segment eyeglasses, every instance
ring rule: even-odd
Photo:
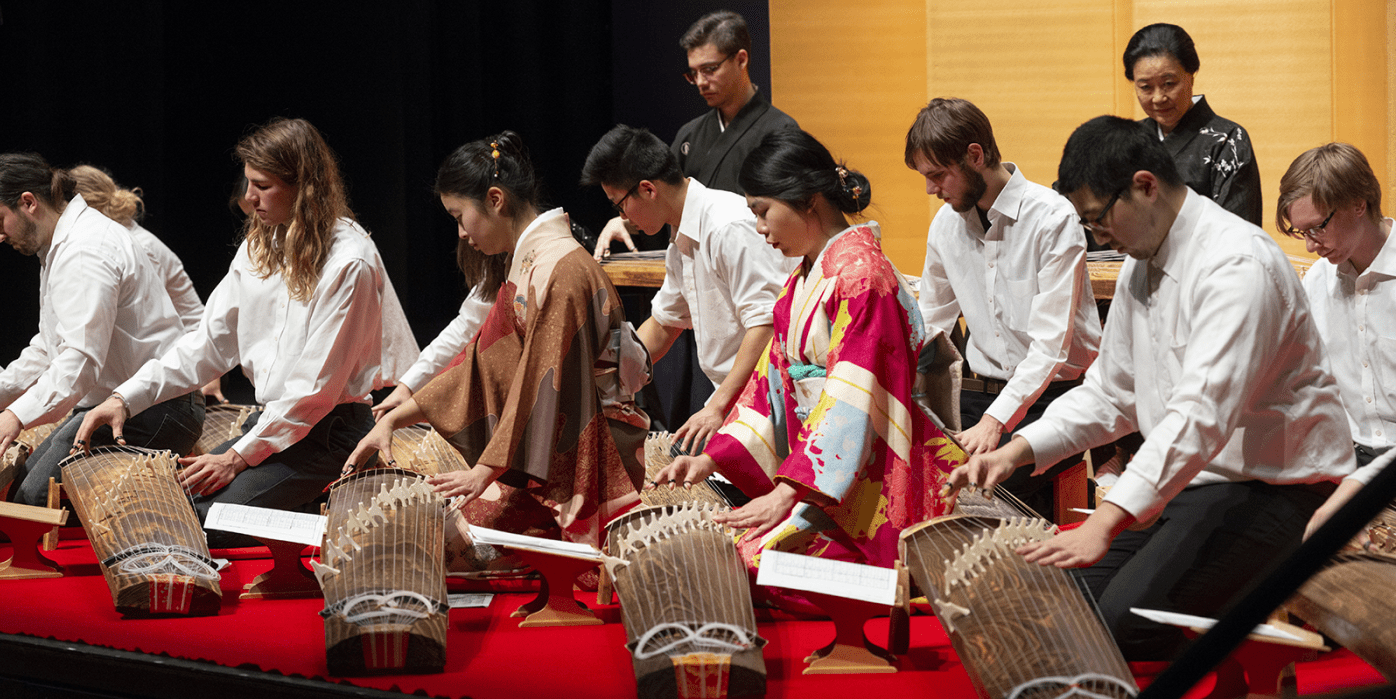
[[[1336,213],[1336,208],[1324,220],[1322,223],[1315,227],[1300,231],[1287,226],[1286,233],[1293,237],[1302,237],[1311,241],[1317,242],[1319,236],[1327,227]]]
[[[613,206],[618,215],[624,216],[625,214],[623,206],[626,200],[636,192],[640,183],[638,182],[630,188],[622,198],[612,203]]]
[[[1092,220],[1088,220],[1083,216],[1078,217],[1080,225],[1088,231],[1092,231],[1101,226],[1101,222],[1128,187],[1127,186],[1117,191],[1097,216]]]
[[[696,69],[691,68],[682,72],[683,77],[691,84],[696,84],[698,75],[701,73],[705,78],[712,78],[724,63],[732,58],[736,54],[729,54],[720,61],[700,66]]]

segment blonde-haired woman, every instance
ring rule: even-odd
[[[126,417],[172,393],[196,387],[240,365],[265,409],[243,426],[241,435],[202,456],[185,459],[181,478],[202,518],[215,501],[294,510],[311,502],[337,475],[348,454],[373,425],[368,406],[369,392],[381,384],[380,373],[393,374],[385,365],[411,362],[418,350],[409,335],[395,334],[384,341],[384,314],[406,326],[376,248],[366,232],[353,218],[334,154],[312,124],[300,119],[275,119],[242,139],[235,150],[249,184],[246,196],[254,211],[228,274],[210,296],[200,325],[160,359],[151,361],[85,418],[79,438],[103,423],[118,429]],[[214,547],[249,544],[251,540],[213,530],[208,541]]]

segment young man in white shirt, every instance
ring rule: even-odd
[[[1343,480],[1334,496],[1321,508],[1317,520],[1323,521],[1376,474],[1366,467],[1396,443],[1396,245],[1391,236],[1393,220],[1381,214],[1382,188],[1363,153],[1347,143],[1330,143],[1304,152],[1291,164],[1281,181],[1276,216],[1277,230],[1306,242],[1306,249],[1321,256],[1304,277],[1303,286],[1340,391],[1352,435],[1358,470],[1352,477]]]
[[[657,363],[684,329],[692,327],[696,337],[700,367],[717,388],[705,406],[676,431],[679,446],[694,453],[720,428],[728,410],[754,370],[757,360],[772,336],[773,309],[777,295],[797,262],[783,257],[756,233],[754,219],[743,196],[706,187],[693,178],[683,177],[673,153],[648,130],[619,125],[609,132],[591,149],[583,169],[582,185],[599,185],[619,214],[647,235],[656,235],[667,223],[673,232],[666,254],[666,278],[653,302],[651,315],[636,332]]]
[[[16,475],[13,501],[38,506],[46,504],[49,478],[61,479],[59,463],[67,456],[85,412],[108,397],[115,387],[143,364],[173,346],[184,329],[150,257],[125,227],[87,205],[67,171],[53,169],[37,154],[0,154],[0,238],[22,254],[40,257],[40,328],[26,349],[0,375],[0,452],[6,450],[22,429],[56,421],[73,409],[74,415],[37,448]],[[132,445],[188,453],[200,434],[204,416],[204,397],[195,389],[170,396],[115,434],[110,429],[91,434],[92,447],[121,441]]]
[[[1028,181],[1013,163],[1003,163],[987,116],[968,100],[936,98],[921,110],[907,135],[905,163],[926,181],[926,193],[944,200],[929,229],[919,302],[928,335],[938,331],[950,334],[963,314],[968,329],[967,364],[979,376],[966,380],[960,399],[962,427],[959,440],[970,455],[987,452],[1006,442],[1013,429],[1035,422],[1051,401],[1076,385],[1097,354],[1102,330],[1085,263],[1086,237],[1069,202],[1050,188]],[[1034,477],[1024,470],[1005,484],[1010,491],[1049,517],[1053,509],[1051,472]]]
[[[1005,448],[975,456],[950,476],[950,487],[992,487],[1022,465],[1035,462],[1039,470],[1080,449],[1101,444],[1137,429],[1146,439],[1105,500],[1080,527],[1018,549],[1029,561],[1066,568],[1092,566],[1079,572],[1097,598],[1101,613],[1128,660],[1163,660],[1176,655],[1186,641],[1181,632],[1130,614],[1129,607],[1157,608],[1207,616],[1216,615],[1274,562],[1298,547],[1307,522],[1338,480],[1353,473],[1354,459],[1338,389],[1324,359],[1318,331],[1297,278],[1283,253],[1266,233],[1184,186],[1166,150],[1131,120],[1101,116],[1079,127],[1066,144],[1057,182],[1097,241],[1130,256],[1122,268],[1098,358],[1081,385],[1057,399],[1038,422],[1019,431]]]

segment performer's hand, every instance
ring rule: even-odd
[[[229,402],[221,390],[221,376],[214,379],[200,389],[201,393],[205,396],[206,399],[211,399],[220,404],[225,404]]]
[[[1134,521],[1134,517],[1120,507],[1109,502],[1103,502],[1078,528],[1062,532],[1045,541],[1028,543],[1016,550],[1026,561],[1061,568],[1087,567],[1095,564],[1104,556],[1114,538]]]
[[[1313,514],[1306,526],[1303,539],[1306,540],[1325,523],[1363,487],[1361,482],[1351,478],[1345,478],[1340,483],[1338,487]],[[1368,548],[1370,541],[1368,531],[1365,527],[1359,532],[1356,543],[1363,548]]]
[[[409,400],[413,394],[412,390],[405,385],[399,384],[395,388],[384,400],[377,405],[370,408],[375,422],[380,421],[382,417],[390,411]]]
[[[646,489],[667,484],[670,489],[674,488],[676,484],[681,484],[686,488],[703,481],[717,471],[717,464],[711,456],[705,455],[698,456],[680,456],[675,458],[673,462],[666,466],[657,473],[653,482],[645,485]]]
[[[688,454],[693,454],[695,446],[699,450],[706,445],[707,440],[721,428],[725,418],[721,410],[713,406],[707,406],[690,417],[679,429],[675,434],[675,443]]]
[[[952,471],[941,493],[952,502],[963,487],[972,486],[984,490],[987,496],[991,494],[994,487],[1005,480],[1020,466],[1033,462],[1033,457],[1031,448],[1023,437],[1016,437],[1002,448],[971,456],[968,462]]]
[[[75,440],[70,450],[70,454],[90,452],[90,439],[96,429],[104,425],[110,425],[117,443],[124,446],[124,423],[129,416],[125,403],[114,394],[105,401],[87,412],[75,436]]]
[[[17,417],[12,411],[5,409],[0,415],[0,454],[3,454],[20,434],[23,429],[23,425]]]
[[[206,454],[195,457],[181,457],[178,462],[185,467],[180,473],[179,481],[186,491],[195,495],[209,495],[227,486],[240,473],[248,467],[247,463],[233,448],[222,454]]]
[[[598,236],[597,242],[594,252],[594,258],[599,261],[609,256],[611,243],[615,240],[621,240],[631,252],[638,252],[633,242],[630,227],[625,220],[618,216],[608,221]]]
[[[745,540],[755,540],[789,517],[794,507],[801,500],[802,492],[787,481],[781,481],[768,493],[752,500],[737,510],[715,515],[713,521],[739,529],[748,529],[741,539]]]
[[[462,497],[463,499],[456,507],[461,507],[481,496],[489,486],[502,475],[504,470],[478,464],[467,470],[450,472],[429,476],[426,481],[439,494],[444,498]]]
[[[392,454],[392,439],[394,428],[391,421],[379,420],[365,437],[358,444],[347,460],[341,472],[341,476],[347,476],[353,473],[355,469],[367,462],[375,452],[380,454],[384,465],[395,468],[396,462]]]
[[[998,447],[1004,426],[995,418],[986,414],[981,419],[976,425],[959,433],[958,438],[966,453],[971,456],[992,451]]]

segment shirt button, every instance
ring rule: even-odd
[[[1365,398],[1368,403],[1372,403],[1373,402],[1373,398],[1369,396]]]
[[[1364,332],[1365,331],[1365,327],[1364,325],[1360,325],[1359,324],[1358,329],[1360,332]]]
[[[1380,430],[1376,430],[1375,433],[1376,436],[1382,436],[1382,431]]]

